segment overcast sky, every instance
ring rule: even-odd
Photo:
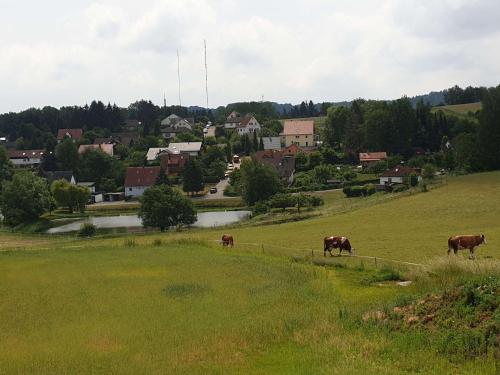
[[[72,105],[82,105],[96,99],[124,106],[142,97],[161,105],[165,91],[168,104],[178,104],[176,49],[180,54],[182,105],[205,105],[205,81],[203,39],[207,39],[208,51],[209,99],[210,108],[237,101],[264,100],[296,103],[307,99],[315,102],[348,100],[359,97],[378,99],[420,94],[454,85],[496,85],[500,83],[500,4],[498,0],[252,0],[246,1],[216,0],[70,0],[0,0],[0,112],[15,111],[32,107]]]

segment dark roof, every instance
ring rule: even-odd
[[[160,172],[160,167],[128,167],[125,181],[124,186],[138,186],[147,187],[152,186],[155,182]]]
[[[295,157],[291,155],[286,155],[280,151],[274,150],[265,150],[263,151],[259,151],[255,153],[254,158],[259,161],[266,164],[273,166],[277,171],[280,178],[289,178],[293,173],[295,169]]]
[[[59,129],[58,132],[57,139],[60,140],[64,139],[67,135],[68,136],[74,139],[79,139],[81,138],[83,134],[83,130],[81,129]]]
[[[415,169],[407,167],[402,166],[398,166],[390,170],[388,170],[381,175],[381,177],[404,177],[412,173],[418,173]]]
[[[8,157],[12,159],[29,158],[42,158],[42,157],[45,152],[46,151],[42,149],[26,150],[14,150],[11,149],[7,150]]]
[[[46,171],[48,172],[44,172],[44,175],[50,185],[53,182],[62,179],[67,180],[65,181],[70,182],[73,177],[73,172],[71,171]]]

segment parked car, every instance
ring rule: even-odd
[[[212,189],[211,187],[209,191],[210,193],[211,194],[217,193],[217,191],[218,191],[216,187],[212,187]]]

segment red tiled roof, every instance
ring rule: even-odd
[[[8,157],[12,159],[27,158],[41,158],[45,152],[46,151],[42,149],[26,150],[9,150],[11,149],[7,150]]]
[[[314,120],[298,120],[296,121],[290,120],[285,121],[282,135],[310,135],[314,134]]]
[[[60,140],[64,139],[64,137],[68,136],[72,138],[77,140],[81,138],[83,134],[83,130],[81,129],[59,129],[58,132],[57,139]]]
[[[386,160],[387,158],[387,153],[385,152],[370,152],[366,153],[360,153],[359,156],[360,161],[363,162],[373,161]]]
[[[160,167],[128,167],[125,181],[124,186],[129,187],[133,187],[137,186],[146,187],[152,186],[155,182],[160,172]]]

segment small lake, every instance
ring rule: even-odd
[[[75,221],[71,223],[56,227],[50,228],[47,233],[52,234],[63,233],[75,231],[78,231],[83,223],[90,222],[98,228],[133,228],[142,227],[142,220],[136,215],[125,215],[121,216],[92,217]],[[203,212],[197,214],[197,220],[191,227],[207,228],[222,226],[236,223],[249,218],[251,214],[251,211],[217,211],[213,212]]]

